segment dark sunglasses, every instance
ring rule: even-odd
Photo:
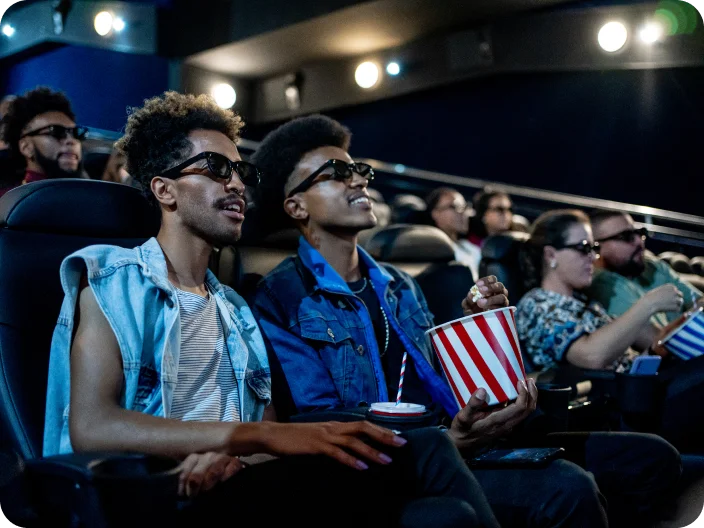
[[[595,256],[600,256],[600,246],[599,242],[595,242],[591,245],[588,240],[584,240],[580,242],[575,244],[556,246],[554,246],[556,250],[571,249],[581,253],[586,256],[593,252]]]
[[[241,181],[246,185],[252,187],[256,187],[260,181],[260,170],[254,165],[245,161],[232,161],[224,155],[218,153],[206,151],[186,160],[182,163],[161,173],[161,176],[174,179],[188,175],[193,173],[182,173],[180,171],[200,160],[205,159],[207,163],[207,167],[211,174],[226,185],[230,183],[233,173],[236,172]]]
[[[36,130],[25,133],[20,138],[35,136],[49,136],[59,141],[66,139],[70,135],[75,139],[79,141],[84,140],[88,132],[88,128],[83,126],[67,127],[60,125],[50,125]]]
[[[487,209],[487,211],[505,214],[509,214],[513,213],[513,208],[512,206],[510,207],[491,207]]]
[[[354,173],[358,174],[370,181],[374,179],[374,170],[370,165],[363,163],[358,163],[354,162],[349,164],[344,161],[336,159],[330,159],[315,171],[311,174],[288,194],[289,198],[297,193],[304,192],[310,188],[317,182],[313,181],[324,171],[329,168],[333,168],[333,173],[329,175],[331,180],[342,181],[348,181],[352,179]]]
[[[621,242],[631,243],[635,242],[639,238],[644,241],[647,239],[648,235],[647,229],[643,227],[638,229],[629,229],[607,237],[599,239],[599,242],[604,242],[612,240],[623,241]]]

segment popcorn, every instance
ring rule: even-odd
[[[474,285],[470,290],[470,292],[469,292],[472,296],[472,302],[475,303],[484,297],[477,286],[478,285]]]

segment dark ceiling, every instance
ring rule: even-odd
[[[187,63],[208,70],[241,77],[262,77],[297,68],[302,64],[329,59],[356,56],[402,45],[428,35],[478,24],[526,11],[547,8],[567,3],[572,0],[383,0],[366,2],[337,1],[324,4],[350,4],[343,8],[291,24],[280,24],[277,28],[230,42],[193,54],[187,59]],[[231,24],[238,25],[236,11]],[[237,32],[234,27],[229,32]]]

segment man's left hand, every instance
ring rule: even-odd
[[[472,293],[468,292],[467,297],[462,301],[462,305],[465,315],[469,315],[499,308],[509,306],[508,292],[502,283],[498,281],[495,276],[488,276],[477,281],[476,285],[483,297],[476,302],[472,302]]]

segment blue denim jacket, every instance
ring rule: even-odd
[[[371,319],[362,301],[352,293],[343,279],[305,239],[301,236],[297,257],[289,257],[259,283],[253,307],[263,331],[269,340],[286,376],[298,412],[356,406],[362,402],[390,401]],[[369,271],[369,277],[385,313],[390,314],[389,323],[414,362],[419,376],[430,396],[453,417],[459,409],[448,384],[432,367],[432,348],[424,332],[434,326],[425,299],[418,285],[411,277],[390,265],[376,263],[370,255],[358,247],[360,258]]]
[[[167,278],[167,267],[163,252],[156,239],[152,238],[143,245],[133,249],[104,245],[89,246],[67,257],[60,267],[60,278],[65,295],[51,345],[43,450],[45,456],[72,452],[68,426],[70,386],[70,350],[74,327],[74,317],[81,276],[85,274],[98,304],[115,334],[122,356],[124,383],[120,405],[126,409],[169,418],[178,371],[180,347],[180,331],[179,308],[176,291]],[[242,298],[231,289],[220,284],[209,270],[205,281],[215,296],[226,337],[226,344],[238,383],[242,421],[260,421],[270,400],[271,384],[269,365],[262,336],[250,309]]]

